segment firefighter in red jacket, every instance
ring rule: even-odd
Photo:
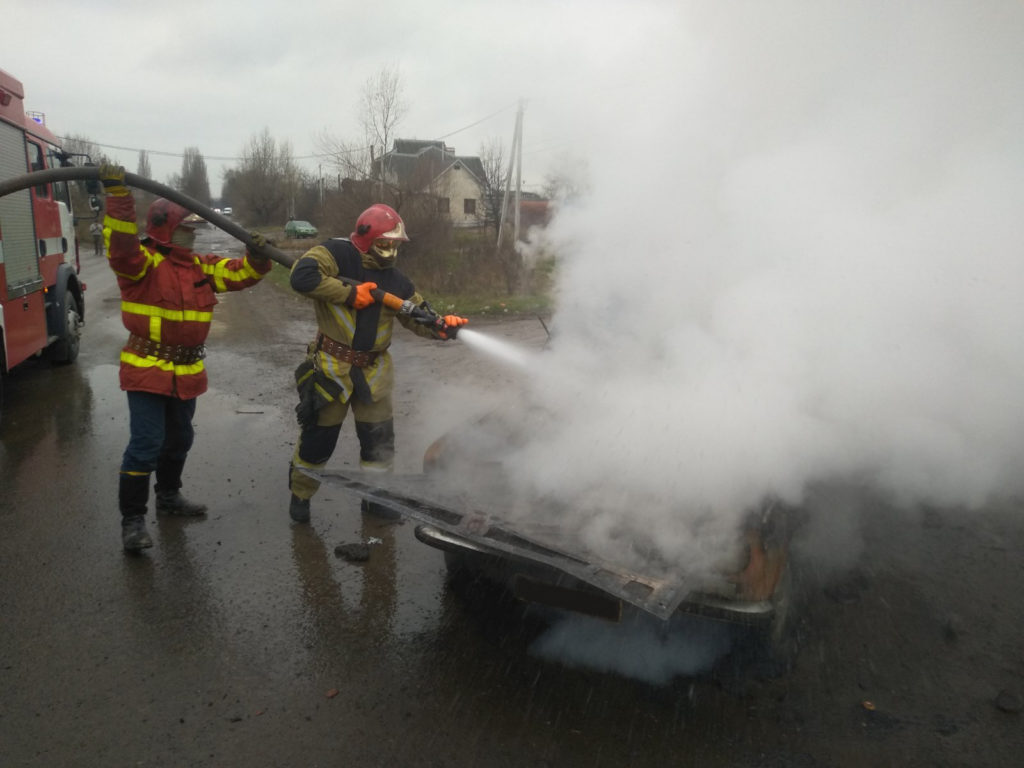
[[[125,184],[125,172],[121,166],[103,165],[99,173],[107,194],[104,228],[109,262],[120,286],[122,319],[130,337],[120,353],[120,383],[128,398],[131,437],[122,458],[119,481],[119,505],[122,518],[122,543],[125,551],[134,552],[153,546],[145,525],[151,473],[155,473],[156,511],[163,514],[194,516],[205,514],[206,507],[186,499],[180,492],[182,471],[194,437],[192,422],[198,396],[207,390],[207,376],[203,359],[217,293],[255,286],[272,267],[268,260],[247,251],[242,259],[193,252],[194,228],[199,219],[183,207],[166,199],[158,199],[148,209],[145,236],[140,242],[134,200]],[[266,240],[254,232],[253,239],[257,246]]]
[[[310,520],[310,500],[321,485],[314,474],[325,465],[335,449],[343,421],[351,408],[360,447],[360,465],[363,470],[389,472],[393,467],[394,439],[392,393],[395,375],[389,348],[395,319],[415,333],[426,338],[450,339],[467,320],[455,315],[444,316],[441,327],[424,325],[376,301],[371,292],[376,288],[419,306],[427,305],[410,280],[395,265],[399,244],[408,240],[402,219],[393,208],[377,203],[360,214],[350,238],[333,238],[310,249],[294,263],[289,281],[293,290],[313,300],[319,333],[309,346],[307,357],[295,373],[301,401],[296,411],[302,429],[291,462],[289,481],[291,493],[289,513],[292,520],[302,523]],[[363,504],[364,510],[382,512],[377,506]],[[361,283],[355,286],[342,281],[339,277]]]

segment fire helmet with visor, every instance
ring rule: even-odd
[[[355,230],[350,236],[351,241],[361,253],[372,253],[385,265],[390,265],[396,259],[399,243],[408,241],[403,220],[393,208],[384,204],[375,204],[366,209],[357,219]]]
[[[194,229],[203,219],[180,205],[164,198],[159,198],[151,204],[148,210],[145,234],[147,238],[161,245],[168,247],[184,244],[172,241],[182,239],[174,237],[176,230],[183,229],[187,233],[193,233]]]

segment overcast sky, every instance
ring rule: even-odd
[[[357,142],[362,136],[355,111],[364,82],[384,67],[398,67],[409,109],[397,132],[401,138],[443,139],[460,154],[477,155],[483,142],[497,137],[510,150],[518,100],[526,100],[523,148],[524,185],[537,190],[550,164],[577,150],[587,125],[576,106],[588,103],[588,116],[629,114],[650,108],[629,99],[638,75],[671,83],[671,72],[642,66],[650,45],[661,61],[680,21],[676,2],[616,2],[523,0],[491,2],[460,0],[347,2],[336,0],[179,1],[169,4],[116,0],[3,0],[4,39],[0,67],[24,82],[28,109],[44,112],[54,133],[85,135],[134,172],[140,147],[148,150],[155,179],[161,181],[179,170],[184,147],[197,146],[206,159],[214,195],[219,187],[222,158],[237,158],[250,137],[267,128],[276,139],[289,141],[296,158],[316,154],[315,137],[323,131]],[[318,170],[317,158],[302,161],[309,170]]]

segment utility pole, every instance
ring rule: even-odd
[[[514,220],[513,243],[517,243],[519,239],[520,231],[521,195],[521,176],[522,154],[522,138],[523,104],[520,100],[517,118],[518,128],[517,141],[515,150],[516,164],[516,190],[514,204]]]
[[[516,166],[516,187],[514,205],[514,224],[513,243],[518,242],[520,223],[521,171],[523,109],[523,102],[520,100],[517,112],[510,159],[506,177],[504,193],[502,199],[502,210],[499,223],[497,249],[501,248],[509,203],[513,162]]]

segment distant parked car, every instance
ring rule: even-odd
[[[299,220],[290,220],[285,224],[284,233],[286,238],[301,238],[316,237],[318,233],[317,228],[307,221]]]
[[[221,211],[223,215],[228,216],[232,216],[233,214],[233,208],[229,206],[225,206]]]

